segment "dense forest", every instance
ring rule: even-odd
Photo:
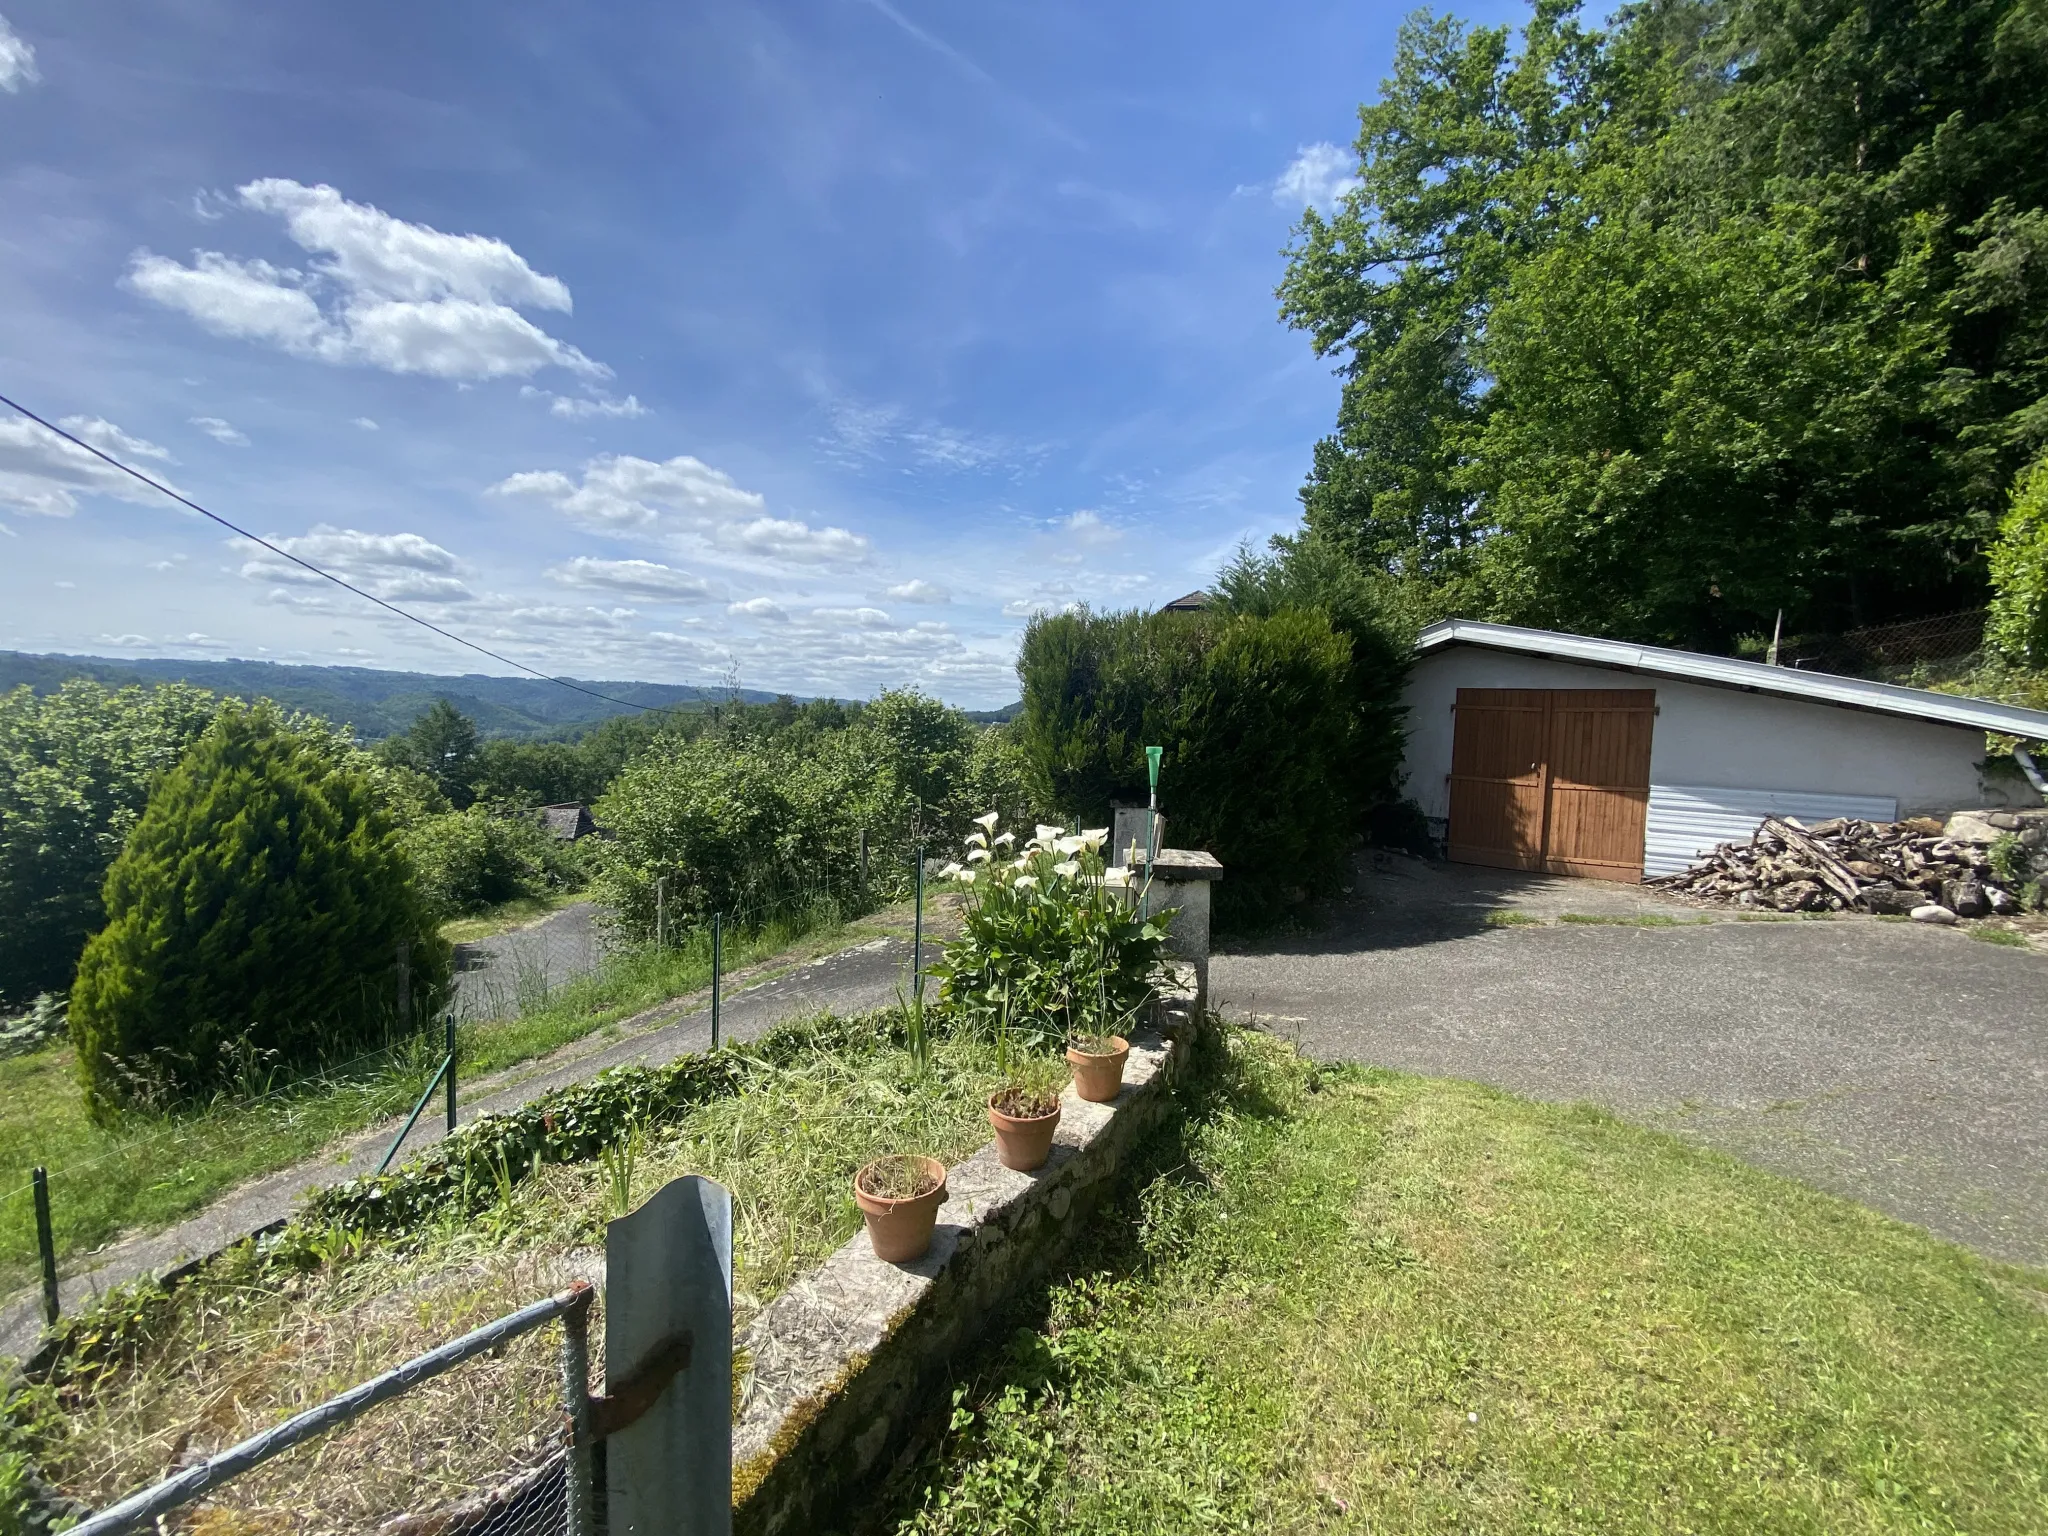
[[[1303,496],[1308,536],[1344,549],[1385,579],[1411,621],[1459,614],[1727,652],[1775,624],[1821,632],[1983,605],[2015,479],[2048,438],[2048,7],[2039,0],[1650,0],[1597,25],[1564,0],[1539,0],[1520,32],[1420,14],[1404,27],[1393,72],[1361,114],[1356,185],[1330,215],[1305,214],[1279,291],[1283,316],[1338,365],[1345,384],[1336,430],[1318,445]]]

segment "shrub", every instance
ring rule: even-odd
[[[1988,616],[1987,637],[1991,645],[2011,666],[2048,669],[2048,456],[2025,469],[2015,481],[2010,509],[2001,522],[1998,538],[1989,551],[1990,574],[1995,593]]]
[[[520,808],[472,805],[467,810],[425,819],[407,831],[402,841],[415,869],[420,896],[435,915],[444,918],[475,913],[513,899],[572,888],[582,880],[581,861],[573,846],[556,839],[532,812]]]
[[[1226,867],[1216,894],[1219,925],[1257,922],[1340,883],[1357,824],[1356,730],[1350,647],[1321,613],[1284,609],[1269,616],[1219,613],[1075,613],[1035,619],[1027,629],[1018,665],[1024,692],[1021,736],[1044,800],[1085,823],[1109,823],[1113,803],[1144,804],[1147,785],[1145,745],[1164,747],[1160,797],[1172,844],[1212,851]]]
[[[1049,1048],[1081,1035],[1121,1033],[1149,995],[1171,913],[1141,918],[1126,897],[1127,869],[1104,869],[1100,850],[1107,831],[1068,834],[1058,827],[1041,826],[1016,858],[1005,857],[1014,834],[995,832],[999,817],[990,812],[969,837],[965,863],[951,863],[942,874],[962,887],[966,895],[960,937],[948,943],[932,973],[940,979],[939,1005],[951,1019],[994,1038],[1007,1028],[1010,1039],[1026,1047]]]
[[[72,680],[50,695],[38,696],[26,685],[0,696],[0,915],[0,1001],[24,1004],[39,992],[66,990],[86,940],[105,921],[101,893],[106,874],[145,805],[152,780],[172,767],[204,729],[218,706],[212,694],[182,684],[112,690],[92,681]]]
[[[71,998],[71,1028],[88,1103],[97,1117],[140,1098],[187,1097],[219,1088],[252,1066],[291,1067],[379,1040],[394,1022],[396,956],[402,943],[409,953],[414,997],[425,1005],[448,979],[450,958],[413,886],[412,873],[370,778],[340,761],[331,737],[289,731],[270,706],[226,707],[181,763],[160,783],[107,878],[108,924],[86,947]]]

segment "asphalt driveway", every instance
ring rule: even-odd
[[[2048,1267],[2048,954],[1979,943],[1960,932],[1866,918],[1761,923],[1705,914],[1635,888],[1382,858],[1320,933],[1215,956],[1210,977],[1215,1006],[1294,1037],[1313,1055],[1483,1081],[1542,1099],[1590,1102],[1866,1203],[1996,1257]],[[1633,926],[1641,915],[1677,917],[1683,926]],[[1561,921],[1567,913],[1611,919],[1605,924]],[[1525,923],[1498,927],[1498,912],[1517,912]]]

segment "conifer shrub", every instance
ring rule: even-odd
[[[259,1074],[292,1070],[380,1044],[397,1024],[399,950],[407,950],[412,1004],[422,1014],[449,982],[450,955],[415,887],[412,871],[373,780],[326,741],[288,729],[272,708],[228,706],[159,785],[106,878],[107,925],[87,944],[72,994],[71,1028],[88,1105],[102,1119],[137,1101],[159,1105],[204,1095]]]
[[[1352,765],[1359,739],[1350,642],[1319,612],[1286,609],[1269,615],[1206,613],[1074,613],[1038,618],[1028,627],[1019,660],[1024,706],[1018,729],[1045,802],[1084,824],[1108,824],[1113,804],[1143,805],[1147,793],[1146,744],[1164,748],[1161,795],[1170,844],[1210,850],[1226,867],[1215,897],[1219,925],[1260,923],[1340,884],[1355,836],[1359,782]]]

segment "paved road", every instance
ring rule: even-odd
[[[1369,873],[1327,931],[1257,951],[1221,954],[1212,961],[1211,992],[1220,1010],[1265,1021],[1319,1056],[1475,1079],[1551,1101],[1587,1100],[1873,1206],[1999,1258],[2048,1266],[2048,955],[1980,943],[1959,932],[1857,917],[1811,922],[1694,921],[1705,915],[1640,889],[1395,860]],[[1681,928],[1557,923],[1564,912],[1622,917],[1653,912],[1688,920]],[[1540,920],[1529,926],[1489,927],[1486,913],[1503,907]]]
[[[526,1002],[535,1001],[594,968],[600,956],[594,902],[572,903],[532,924],[475,943],[459,946],[455,1006],[458,1017],[466,1022],[517,1016]]]
[[[319,1158],[245,1185],[174,1228],[120,1240],[93,1255],[91,1269],[64,1280],[59,1293],[67,1310],[107,1287],[220,1249],[268,1223],[287,1217],[300,1195],[373,1169],[399,1127],[394,1120],[346,1141]],[[733,975],[721,1006],[722,1036],[728,1040],[748,1041],[787,1019],[818,1011],[857,1013],[889,1005],[909,978],[910,943],[884,936],[774,975],[775,961]],[[625,1063],[656,1065],[710,1045],[709,991],[673,1000],[548,1056],[461,1088],[460,1118],[464,1123],[482,1113],[512,1109],[545,1092]],[[24,1292],[0,1307],[0,1356],[22,1356],[32,1347],[39,1329],[38,1293]],[[445,1130],[438,1114],[429,1114],[412,1133],[408,1152],[439,1139]]]

